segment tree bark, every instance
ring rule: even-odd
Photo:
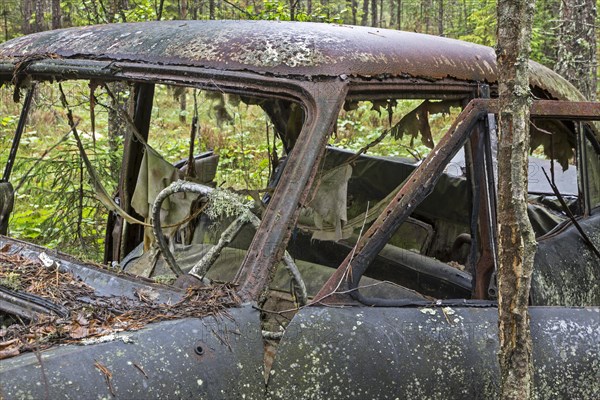
[[[187,19],[188,13],[188,1],[186,0],[181,0],[180,3],[180,18],[183,20]]]
[[[362,26],[366,26],[368,22],[369,6],[369,0],[363,0],[363,4],[362,11],[363,11],[361,19],[361,24]]]
[[[558,48],[558,60],[554,69],[569,81],[581,91],[587,99],[596,101],[597,77],[596,73],[597,63],[597,47],[595,22],[597,14],[596,0],[561,0],[560,5]]]
[[[190,19],[194,20],[198,19],[198,7],[197,0],[192,0],[191,12],[192,18]]]
[[[424,19],[425,27],[424,33],[429,34],[430,32],[430,13],[432,8],[432,4],[431,0],[422,0],[422,10]]]
[[[60,0],[52,0],[51,6],[52,16],[52,29],[57,29],[61,28],[61,11]]]
[[[533,383],[533,369],[528,304],[536,241],[527,213],[527,188],[529,141],[529,118],[530,96],[528,78],[528,60],[534,11],[534,1],[524,0],[498,0],[497,56],[499,75],[499,96],[500,104],[499,121],[498,189],[498,235],[499,241],[498,298],[501,386],[501,399],[527,400],[531,398]]]
[[[444,1],[442,0],[438,0],[438,35],[440,36],[444,36]]]
[[[297,3],[296,4],[296,0],[289,0],[290,20],[293,21],[295,20],[296,16],[295,17],[296,12],[295,8]]]
[[[215,18],[215,0],[209,0],[209,18],[210,20],[214,20]]]
[[[402,0],[398,0],[397,3],[397,22],[398,30],[402,30]]]
[[[40,32],[45,30],[44,21],[44,7],[43,0],[36,0],[35,5],[35,22],[34,29],[35,27],[35,32]]]
[[[159,0],[158,4],[156,8],[156,20],[159,21],[163,18],[162,17],[164,6],[164,0]]]
[[[371,26],[376,27],[378,26],[378,13],[377,9],[378,5],[377,4],[377,0],[371,0]]]
[[[3,0],[2,7],[3,26],[4,36],[4,40],[7,41],[8,39],[8,15],[9,13],[5,0]]]
[[[31,24],[30,23],[33,13],[33,7],[32,0],[23,0],[22,3],[22,13],[23,17],[22,24],[22,33],[24,34],[28,34],[32,32]]]

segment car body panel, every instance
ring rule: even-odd
[[[90,339],[78,344],[56,346],[48,350],[29,353],[0,362],[0,396],[5,399],[20,398],[66,398],[70,399],[97,398],[147,399],[152,398],[168,399],[261,398],[264,392],[262,341],[258,313],[250,304],[237,308],[228,309],[227,315],[215,317],[193,318],[155,323],[137,331],[121,332]]]
[[[458,307],[386,308],[352,307],[345,308],[311,307],[300,311],[288,327],[280,345],[277,358],[270,375],[268,388],[271,398],[336,399],[384,399],[407,398],[430,399],[499,399],[497,312],[495,307],[470,308]],[[534,367],[534,398],[542,399],[559,398],[580,398],[591,399],[598,394],[596,383],[600,377],[600,311],[596,308],[576,308],[530,307]]]
[[[567,306],[582,304],[600,304],[600,261],[592,248],[583,241],[579,232],[572,221],[566,221],[538,240],[538,246],[534,262],[535,268],[532,281],[531,295],[534,304],[563,304]],[[600,208],[596,208],[590,217],[579,221],[581,227],[595,246],[600,249]]]

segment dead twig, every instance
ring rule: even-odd
[[[146,379],[148,379],[149,378],[147,374],[142,367],[138,363],[134,362],[133,361],[133,366],[141,372]]]
[[[95,363],[95,367],[103,374],[108,387],[111,394],[114,398],[116,395],[114,389],[112,385],[112,374],[109,369],[98,361],[96,359]]]

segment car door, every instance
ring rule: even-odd
[[[436,182],[431,175],[440,176],[458,149],[485,127],[478,121],[491,110],[486,106],[475,112],[477,101],[463,110],[450,132],[420,165],[394,200],[404,207],[395,214],[389,207],[382,214],[392,215],[397,220],[379,219],[362,234],[370,239],[358,244],[316,296],[311,306],[301,309],[289,324],[282,339],[269,377],[268,388],[272,398],[288,397],[345,399],[444,398],[452,399],[475,398],[488,399],[499,398],[499,383],[497,321],[497,308],[493,300],[474,300],[466,296],[462,298],[445,298],[375,297],[365,292],[368,285],[362,278],[378,261],[389,242],[373,243],[378,231],[394,231],[423,200],[423,194],[433,191]],[[593,398],[598,388],[598,339],[600,332],[600,309],[593,303],[585,307],[572,308],[556,307],[530,307],[536,395],[542,398]],[[473,191],[473,209],[484,209],[477,206],[494,191]],[[489,231],[494,221],[482,223],[486,216],[483,211],[473,227],[479,232],[484,224]],[[474,162],[473,149],[478,148],[471,139],[467,144],[470,162]],[[413,261],[421,269],[432,264]],[[488,245],[483,235],[479,235],[482,245]],[[475,264],[481,259],[480,251],[475,258]]]

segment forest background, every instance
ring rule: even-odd
[[[411,31],[454,38],[494,47],[496,40],[496,0],[184,0],[0,0],[1,33],[0,42],[22,35],[52,29],[106,23],[183,19],[235,19],[289,20],[352,24]],[[75,145],[64,129],[50,129],[61,117],[44,105],[56,100],[55,93],[45,92],[35,97],[37,112],[29,121],[15,169],[17,192],[16,208],[11,219],[11,235],[67,251],[87,259],[99,261],[102,257],[106,212],[97,202],[92,189],[83,174],[83,169]],[[598,97],[598,25],[597,4],[595,0],[537,0],[533,29],[531,58],[565,76],[591,101]],[[0,165],[4,165],[18,118],[19,105],[12,103],[12,92],[4,87],[0,92]],[[116,186],[116,169],[120,161],[119,145],[108,141],[116,139],[109,135],[94,146],[93,158],[108,188]],[[178,97],[169,92],[158,98],[162,103],[162,129],[173,132],[189,112],[186,100],[189,94],[184,93]],[[227,135],[211,136],[212,132],[204,132],[204,148],[228,147],[222,142]],[[187,132],[182,132],[181,140],[170,142],[163,148],[166,153],[180,153],[187,145],[185,141]],[[255,148],[256,159],[263,163],[268,156],[267,149]]]

